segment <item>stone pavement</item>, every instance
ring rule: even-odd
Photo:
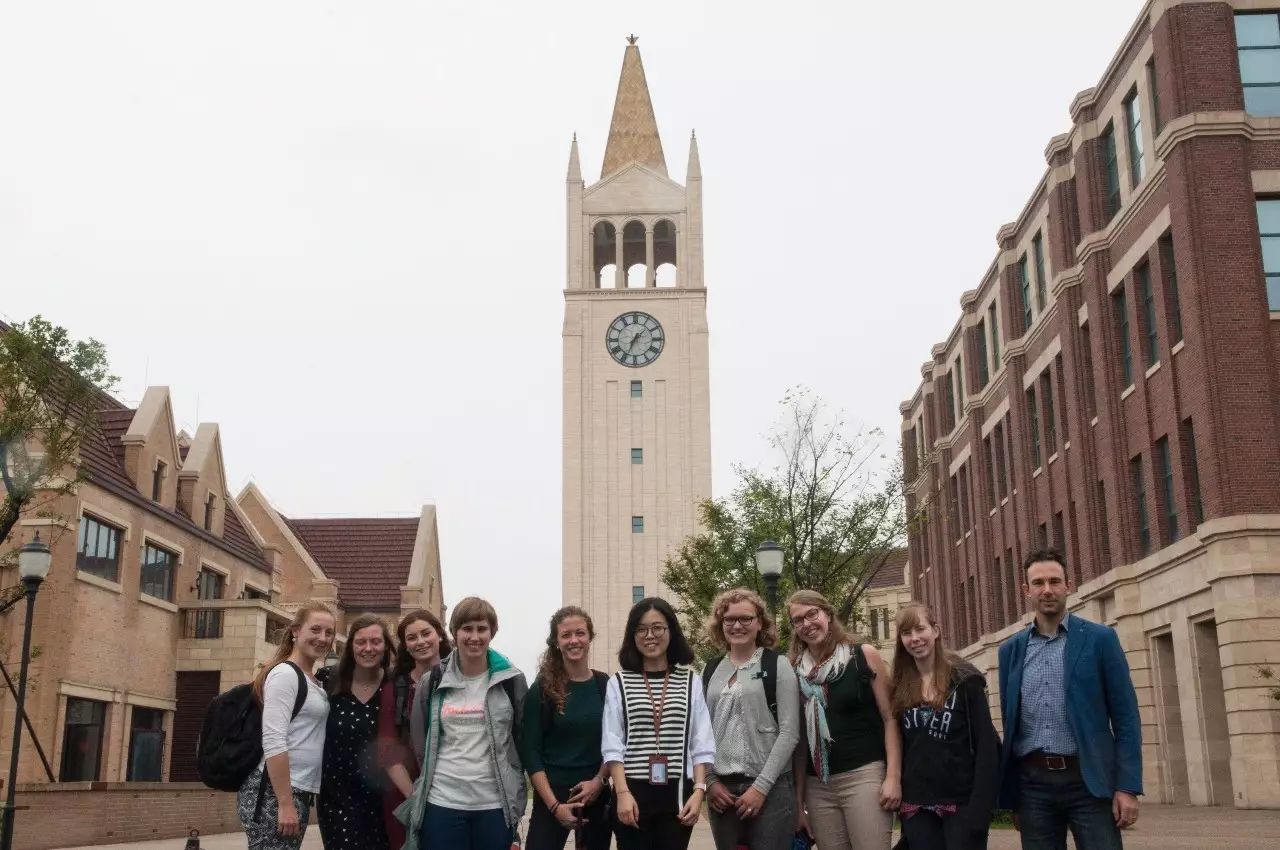
[[[1280,844],[1280,812],[1235,810],[1226,808],[1186,807],[1148,805],[1143,807],[1138,827],[1125,833],[1125,850],[1203,850],[1214,846],[1234,850],[1275,850]],[[99,845],[93,848],[69,848],[65,850],[183,850],[185,840],[177,838],[131,844]],[[201,850],[243,850],[246,843],[239,833],[200,838]],[[996,830],[992,834],[988,850],[1018,850],[1017,833],[1011,830]],[[697,829],[690,850],[715,850],[704,819]],[[318,829],[311,828],[303,845],[304,850],[323,850]]]

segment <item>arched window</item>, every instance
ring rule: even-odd
[[[670,220],[661,220],[655,224],[653,232],[654,248],[654,261],[656,269],[656,285],[662,287],[673,287],[678,285],[677,243],[675,226]]]
[[[592,253],[593,263],[593,280],[596,288],[614,288],[616,280],[616,250],[615,246],[616,234],[616,229],[612,223],[607,221],[599,221],[593,229]]]
[[[634,220],[625,225],[623,231],[623,264],[627,272],[627,288],[637,287],[644,287],[646,283],[646,233],[644,223]]]

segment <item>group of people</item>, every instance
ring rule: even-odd
[[[326,850],[506,850],[518,844],[530,786],[535,797],[524,843],[528,850],[563,850],[571,833],[580,849],[683,850],[705,806],[717,850],[784,850],[816,840],[821,850],[889,850],[895,811],[902,821],[902,845],[913,850],[985,848],[991,816],[999,804],[1013,810],[1026,850],[1064,850],[1068,828],[1080,850],[1121,847],[1120,830],[1135,822],[1141,785],[1140,728],[1134,691],[1115,631],[1066,612],[1070,584],[1063,555],[1044,549],[1026,559],[1024,587],[1036,620],[1000,647],[999,679],[1005,741],[995,733],[983,673],[944,648],[939,618],[916,601],[900,609],[891,672],[876,649],[847,632],[831,603],[815,590],[799,590],[785,602],[792,638],[786,654],[779,651],[777,625],[760,596],[745,587],[724,591],[713,602],[705,633],[723,653],[696,671],[693,651],[674,609],[661,598],[642,599],[629,613],[613,676],[590,669],[593,619],[576,605],[555,611],[534,683],[489,645],[499,629],[493,605],[477,597],[464,598],[451,612],[448,634],[434,615],[421,609],[402,618],[393,637],[381,619],[367,614],[352,621],[338,665],[312,673],[334,643],[335,619],[324,605],[304,605],[254,686],[263,706],[263,762],[239,791],[240,812],[251,850],[297,850],[314,804]]]

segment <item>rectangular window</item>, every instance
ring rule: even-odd
[[[1165,283],[1165,294],[1169,324],[1171,332],[1171,344],[1175,344],[1183,339],[1183,329],[1173,244],[1173,239],[1171,233],[1166,233],[1159,241],[1159,249],[1161,260],[1161,266]]]
[[[1113,126],[1109,123],[1100,140],[1103,160],[1104,198],[1104,206],[1105,216],[1108,221],[1119,211],[1121,203],[1121,189],[1118,171],[1117,148]]]
[[[202,639],[217,639],[222,637],[222,609],[198,609],[186,612],[188,616],[193,616],[189,626],[194,632],[184,636]],[[222,599],[225,591],[225,577],[216,571],[201,567],[197,575],[196,586],[196,597],[200,600],[215,600]]]
[[[879,631],[879,622],[878,611],[872,609],[868,611],[868,615],[870,630],[870,638],[873,643],[879,643],[881,639]]]
[[[1154,56],[1146,63],[1146,78],[1152,106],[1152,124],[1154,135],[1158,136],[1163,127],[1163,123],[1158,83],[1155,66],[1155,60]]]
[[[632,516],[631,520],[632,530],[633,533],[644,533],[644,516]]]
[[[633,447],[631,450],[631,463],[635,465],[643,464],[643,448],[637,448]]]
[[[127,776],[127,781],[136,782],[157,782],[162,781],[163,752],[165,735],[163,726],[164,712],[160,710],[135,706],[132,710]]]
[[[985,319],[979,318],[976,330],[976,340],[978,351],[978,372],[979,390],[984,389],[989,382],[990,376],[986,326]]]
[[[1053,546],[1057,548],[1064,556],[1069,564],[1071,563],[1068,553],[1068,546],[1065,534],[1065,526],[1063,513],[1059,511],[1054,514],[1052,532],[1053,530]]]
[[[148,542],[145,546],[141,571],[140,589],[143,594],[168,601],[173,601],[173,575],[177,557],[172,553]]]
[[[152,491],[151,500],[157,502],[161,501],[163,492],[163,484],[166,474],[167,466],[162,460],[157,460],[153,474]]]
[[[1087,321],[1080,326],[1082,354],[1085,376],[1084,384],[1086,415],[1091,421],[1097,414],[1091,336],[1089,324]]]
[[[270,601],[270,593],[259,590],[250,586],[246,585],[240,595],[240,599],[245,600],[261,600]]]
[[[1004,425],[1002,420],[996,424],[993,431],[996,470],[997,494],[1002,501],[1008,494],[1007,470],[1005,451]]]
[[[213,493],[209,493],[206,497],[204,515],[204,529],[207,531],[212,531],[214,518],[216,507],[216,497]]]
[[[1035,265],[1037,310],[1043,313],[1047,302],[1047,277],[1042,234],[1038,232],[1033,240],[1032,246]]]
[[[1033,322],[1033,311],[1031,297],[1031,282],[1027,256],[1023,254],[1019,261],[1018,268],[1024,320],[1024,331],[1029,330]]]
[[[1256,205],[1268,306],[1269,311],[1280,311],[1280,198],[1265,198],[1257,200]]]
[[[955,415],[956,403],[954,370],[947,372],[946,380],[944,384],[944,389],[946,410],[943,416],[947,424],[946,429],[948,433],[954,429],[956,422]]]
[[[106,703],[78,698],[67,698],[64,727],[63,750],[59,781],[67,782],[98,781],[104,738],[106,711]]]
[[[1145,168],[1142,129],[1141,108],[1136,85],[1124,103],[1124,109],[1128,141],[1129,165],[1131,187],[1136,188],[1145,175]]]
[[[1029,420],[1029,434],[1033,468],[1038,468],[1042,466],[1041,457],[1039,410],[1036,397],[1036,390],[1034,386],[1026,391],[1027,408]]]
[[[1192,529],[1204,521],[1204,515],[1199,476],[1195,434],[1192,419],[1185,419],[1181,425],[1184,482],[1187,489],[1188,507],[1193,525]]]
[[[1138,537],[1138,549],[1140,557],[1150,553],[1152,544],[1144,483],[1142,454],[1138,454],[1130,461],[1131,473],[1131,485],[1134,491],[1136,522]]]
[[[1049,548],[1048,527],[1046,523],[1039,523],[1037,530],[1037,547],[1041,549]]]
[[[991,336],[991,369],[992,375],[1000,370],[1001,356],[1000,350],[1001,342],[998,319],[997,303],[993,302],[988,309],[988,325]]]
[[[1044,430],[1046,451],[1050,454],[1057,452],[1058,444],[1056,425],[1056,418],[1051,373],[1047,370],[1040,376],[1041,395],[1043,400]]]
[[[1241,13],[1234,15],[1238,57],[1246,112],[1260,116],[1280,116],[1280,17],[1274,12],[1261,13]]]
[[[114,582],[118,580],[119,571],[120,545],[123,533],[121,530],[86,514],[81,517],[78,535],[77,570]]]
[[[995,473],[995,465],[993,455],[993,445],[992,436],[983,439],[983,453],[985,460],[985,480],[989,501],[989,509],[997,506],[999,498],[997,494],[997,487]]]
[[[630,383],[630,394],[631,398],[636,399],[643,397],[643,388],[642,381],[638,380],[632,380]]]
[[[635,585],[632,589],[633,605],[642,601],[645,597],[645,593],[644,586],[640,585]]]
[[[1146,336],[1146,363],[1148,368],[1159,362],[1159,345],[1154,294],[1149,263],[1143,262],[1136,271],[1136,280],[1142,305]]]
[[[968,468],[966,463],[961,466],[957,476],[958,484],[958,491],[960,507],[960,518],[962,531],[966,531],[973,527],[969,507],[968,484]]]
[[[1174,495],[1174,477],[1168,436],[1159,439],[1156,443],[1157,473],[1160,480],[1162,506],[1165,520],[1164,527],[1165,537],[1163,541],[1167,544],[1175,541],[1179,538],[1176,502]]]
[[[1133,384],[1132,352],[1129,336],[1129,324],[1125,291],[1122,284],[1111,297],[1115,330],[1121,351],[1121,369],[1122,387],[1126,388]]]
[[[957,407],[955,417],[957,422],[963,418],[964,409],[966,396],[964,387],[963,364],[962,358],[958,356],[955,362],[955,368],[957,391]]]

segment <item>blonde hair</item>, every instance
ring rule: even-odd
[[[480,597],[472,596],[463,599],[455,606],[450,618],[449,629],[456,643],[457,632],[462,625],[469,622],[483,620],[488,622],[492,634],[496,634],[498,630],[498,620],[496,611],[490,602]]]
[[[895,714],[924,703],[922,679],[913,657],[906,649],[901,636],[905,630],[911,630],[922,624],[926,624],[938,630],[938,635],[934,645],[934,658],[932,675],[933,697],[928,702],[936,709],[941,709],[948,696],[953,666],[952,660],[945,648],[938,622],[930,608],[921,602],[911,601],[901,608],[896,619],[897,633],[891,683],[891,706]]]
[[[795,592],[789,597],[786,603],[789,612],[791,605],[817,606],[827,614],[829,621],[828,632],[820,647],[809,648],[798,635],[794,635],[789,648],[788,656],[793,665],[797,662],[805,649],[808,647],[815,663],[821,664],[840,643],[854,645],[862,642],[856,634],[848,633],[837,616],[834,608],[824,595],[812,589],[803,589]]]
[[[752,590],[744,587],[736,587],[722,592],[716,596],[712,603],[710,615],[704,624],[704,628],[713,644],[722,650],[727,650],[728,644],[723,632],[723,618],[729,606],[736,603],[748,602],[753,605],[762,625],[756,636],[756,645],[766,648],[776,647],[778,640],[776,624],[770,615],[761,597]]]
[[[312,601],[301,606],[295,613],[293,620],[283,632],[276,653],[262,668],[253,680],[253,694],[260,704],[262,703],[265,681],[271,670],[288,659],[292,654],[296,644],[296,633],[304,627],[313,614],[326,614],[333,618],[335,614],[324,602]]]

